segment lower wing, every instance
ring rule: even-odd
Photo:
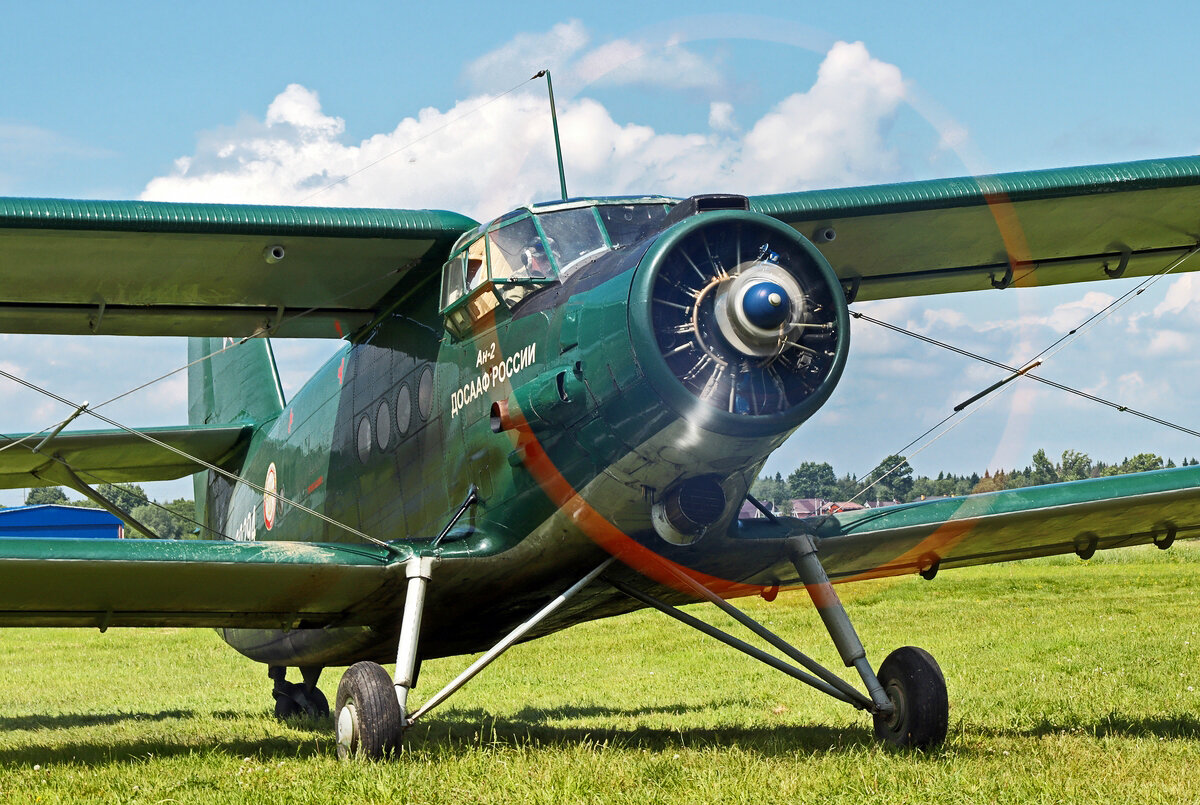
[[[993,563],[1034,557],[1075,553],[1087,558],[1096,550],[1151,543],[1167,548],[1174,539],[1200,536],[1200,467],[1186,467],[919,502],[804,519],[779,518],[788,530],[815,535],[823,565],[834,582],[921,572],[929,574],[941,568]]]
[[[281,542],[244,542],[84,539],[0,538],[0,626],[158,626],[293,629],[365,623],[389,593],[403,590],[403,549],[390,551],[370,546]]]

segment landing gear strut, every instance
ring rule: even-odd
[[[418,659],[417,648],[426,590],[434,563],[432,558],[414,557],[406,563],[407,588],[394,679],[377,663],[363,661],[350,667],[339,684],[336,700],[336,736],[338,757],[344,759],[355,757],[378,759],[391,754],[400,746],[403,732],[410,722],[407,711],[408,692],[414,685]]]
[[[856,669],[867,691],[867,696],[680,570],[674,570],[678,580],[702,598],[707,599],[806,671],[726,633],[650,595],[613,578],[606,581],[628,595],[839,700],[873,714],[877,738],[895,746],[928,749],[943,742],[948,726],[948,701],[944,679],[934,658],[926,651],[913,647],[898,648],[883,661],[877,674],[871,669],[863,646],[825,572],[812,539],[803,534],[793,538],[792,560],[846,667]]]
[[[398,750],[404,730],[456,691],[583,588],[595,580],[615,559],[610,557],[513,630],[441,690],[429,698],[410,716],[407,710],[408,692],[414,686],[417,663],[417,646],[425,594],[434,562],[432,558],[415,557],[409,560],[406,569],[408,584],[398,649],[395,679],[391,681],[382,667],[372,662],[358,662],[346,672],[338,689],[336,728],[338,757],[344,759],[352,757],[380,758]]]

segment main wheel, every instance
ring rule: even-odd
[[[337,716],[336,721],[337,754],[339,758],[362,757],[370,759],[379,759],[394,752],[399,743],[404,719],[391,678],[381,666],[372,662],[359,662],[349,668],[339,683],[336,699]]]
[[[895,708],[890,716],[876,715],[874,721],[876,737],[896,746],[923,749],[935,747],[943,742],[947,733],[949,709],[945,681],[939,666],[929,653],[917,647],[907,646],[895,650],[885,658],[877,673],[880,682]]]

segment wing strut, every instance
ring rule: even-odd
[[[94,488],[81,479],[66,462],[56,459],[67,482],[74,490],[79,492],[115,516],[132,529],[139,532],[152,539],[162,539],[161,536],[128,513],[118,507]],[[39,473],[35,472],[38,477],[42,477]]]

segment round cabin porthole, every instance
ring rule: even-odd
[[[391,431],[390,412],[387,400],[382,400],[379,405],[376,418],[376,436],[380,450],[385,450],[389,445]]]
[[[427,365],[423,370],[419,381],[418,392],[418,409],[422,419],[428,420],[431,412],[433,393],[433,370]]]
[[[363,416],[360,420],[358,428],[357,441],[358,452],[360,460],[365,464],[368,460],[370,456],[371,444],[371,426],[369,416]]]
[[[410,428],[412,409],[411,393],[407,384],[402,384],[397,395],[396,406],[396,420],[399,434],[406,434]]]

